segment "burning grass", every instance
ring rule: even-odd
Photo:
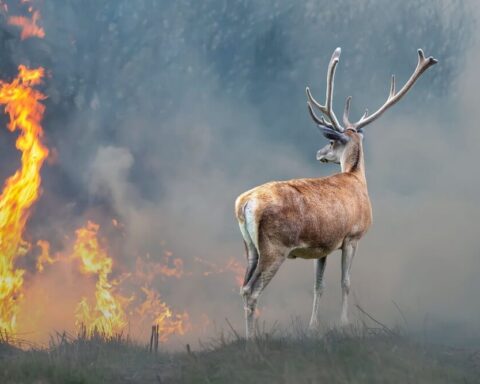
[[[106,337],[98,333],[88,337],[84,334],[74,338],[64,334],[58,334],[52,338],[49,348],[24,351],[6,346],[5,342],[0,344],[0,382],[5,383],[193,383],[378,383],[477,383],[480,370],[479,352],[472,349],[462,349],[421,343],[398,331],[367,328],[363,326],[342,330],[334,329],[315,336],[299,327],[292,327],[289,333],[283,331],[261,332],[248,349],[244,340],[233,331],[228,334],[220,334],[202,345],[198,351],[193,351],[188,347],[185,352],[169,353],[161,351],[157,354],[148,352],[148,346],[140,345],[124,337]]]
[[[21,154],[21,168],[6,180],[0,196],[0,328],[12,332],[16,330],[16,320],[18,309],[18,302],[23,296],[24,270],[16,268],[16,260],[28,252],[30,244],[24,240],[23,235],[30,212],[32,206],[39,197],[41,181],[40,170],[49,153],[47,149],[42,142],[43,132],[41,122],[45,108],[42,102],[46,97],[39,91],[35,87],[41,84],[44,73],[44,68],[30,69],[23,65],[19,65],[19,75],[9,83],[0,80],[0,105],[5,105],[5,111],[9,116],[8,129],[13,132],[20,131],[15,144]]]

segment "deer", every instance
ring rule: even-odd
[[[329,143],[317,152],[316,159],[321,162],[339,164],[341,171],[330,176],[318,178],[305,178],[268,182],[243,193],[235,200],[235,213],[244,242],[247,262],[244,280],[240,291],[244,305],[247,340],[255,336],[255,314],[259,297],[286,259],[314,259],[314,294],[312,314],[309,324],[309,329],[319,329],[319,302],[325,288],[324,275],[327,258],[333,251],[341,250],[341,275],[342,303],[340,326],[349,325],[348,310],[348,297],[351,287],[350,278],[352,264],[359,242],[372,224],[372,210],[367,185],[363,147],[364,127],[378,119],[387,110],[403,98],[427,69],[439,61],[431,57],[425,58],[424,52],[419,48],[417,65],[413,73],[400,90],[396,92],[395,75],[392,75],[389,94],[384,104],[371,115],[367,110],[354,124],[348,119],[352,97],[348,96],[345,102],[342,126],[332,108],[335,73],[342,49],[336,48],[328,64],[325,104],[321,104],[313,96],[308,86],[306,90],[308,112],[320,131]],[[321,113],[321,117],[317,117],[314,107]]]

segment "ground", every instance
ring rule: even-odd
[[[255,341],[246,346],[245,341],[235,331],[227,335],[222,334],[195,350],[185,346],[184,352],[150,354],[147,348],[121,338],[108,340],[98,337],[89,340],[84,338],[71,339],[60,335],[53,337],[49,348],[24,351],[11,346],[5,342],[0,343],[0,383],[64,384],[99,383],[296,383],[480,383],[480,349],[451,347],[422,342],[400,331],[380,328],[352,327],[346,330],[333,329],[315,335],[298,329],[288,334],[276,332],[262,332]]]

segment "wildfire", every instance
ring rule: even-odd
[[[164,264],[159,265],[159,271],[163,276],[181,278],[184,273],[183,264],[183,260],[179,258],[173,258],[173,253],[169,251],[164,251]],[[170,262],[171,259],[171,264]]]
[[[151,282],[153,278],[159,275],[165,277],[174,277],[179,279],[185,274],[183,260],[179,258],[173,257],[173,253],[170,251],[164,251],[161,263],[160,262],[152,260],[149,254],[147,254],[147,260],[146,262],[141,259],[137,259],[137,274],[143,274],[147,276],[146,280]]]
[[[46,241],[41,240],[36,243],[41,251],[37,261],[37,271],[42,272],[45,266],[60,262],[72,263],[78,260],[80,272],[85,275],[97,275],[94,309],[90,306],[86,297],[82,298],[76,307],[75,324],[79,332],[91,336],[98,333],[106,337],[111,337],[121,334],[127,323],[127,312],[129,321],[133,326],[146,323],[158,326],[159,336],[159,341],[166,342],[172,334],[183,335],[191,329],[190,319],[187,312],[175,313],[160,297],[159,293],[150,288],[153,281],[157,276],[180,277],[183,273],[183,264],[174,261],[179,259],[173,258],[173,267],[168,267],[168,260],[172,258],[173,254],[167,250],[164,254],[164,264],[154,263],[147,254],[146,261],[140,258],[136,258],[136,272],[124,272],[114,279],[110,278],[113,260],[108,254],[106,248],[102,246],[98,236],[99,225],[88,220],[86,226],[77,230],[72,252],[64,254],[58,253],[51,257],[50,252],[50,244]],[[132,293],[131,297],[127,298],[113,292],[120,289]]]
[[[150,288],[153,282],[157,276],[180,278],[186,274],[183,268],[183,260],[173,257],[173,253],[169,251],[165,251],[163,255],[163,263],[158,263],[151,260],[150,255],[146,254],[146,260],[139,257],[136,261],[136,272],[131,276],[133,281],[140,286],[145,298],[144,298],[133,311],[140,317],[142,323],[148,322],[150,324],[157,325],[159,332],[159,341],[166,342],[172,334],[183,335],[192,329],[188,312],[178,313],[174,313],[170,307],[165,302],[161,300],[159,293]]]
[[[144,286],[141,290],[145,293],[146,298],[143,302],[137,309],[137,313],[144,318],[152,318],[154,324],[159,326],[159,340],[163,342],[167,341],[170,336],[174,334],[184,335],[191,327],[189,320],[189,316],[187,312],[180,314],[174,314],[167,304],[161,300],[158,293]]]
[[[28,11],[31,15],[31,18],[23,16],[12,16],[8,17],[8,24],[16,26],[21,28],[21,40],[24,40],[31,37],[45,38],[45,33],[44,29],[37,24],[41,16],[39,10],[34,10],[32,6],[28,6]],[[27,3],[27,1],[22,1],[23,3]]]
[[[106,250],[99,244],[98,237],[99,225],[88,220],[86,227],[76,230],[76,241],[74,245],[72,258],[80,260],[80,268],[83,273],[97,275],[97,279],[95,297],[95,307],[91,308],[88,303],[86,298],[83,298],[77,308],[76,319],[77,326],[85,327],[87,334],[91,335],[97,331],[108,337],[116,335],[121,333],[127,323],[126,316],[123,306],[127,300],[113,293],[113,286],[108,277],[112,270],[113,263]]]
[[[147,254],[146,257],[137,257],[136,262],[136,266],[133,279],[143,286],[146,285],[151,285],[154,280],[159,276],[162,278],[169,277],[173,277],[179,279],[186,275],[191,275],[191,273],[184,271],[184,264],[182,259],[173,257],[173,253],[169,251],[165,251],[163,254],[162,261],[160,262],[151,258],[150,254]]]
[[[165,251],[157,264],[150,260],[136,263],[141,271],[124,273],[115,279],[111,278],[113,260],[103,242],[99,238],[99,225],[88,220],[86,225],[75,232],[76,236],[72,252],[50,254],[50,243],[41,239],[35,243],[40,249],[36,267],[40,273],[47,267],[55,268],[54,263],[74,263],[82,274],[95,277],[95,295],[91,302],[85,296],[79,301],[86,291],[80,293],[71,301],[72,307],[77,303],[75,313],[70,309],[72,327],[74,316],[77,328],[88,336],[98,333],[107,338],[121,334],[127,324],[127,313],[137,315],[133,321],[148,322],[158,327],[159,340],[165,343],[172,334],[183,335],[192,329],[188,312],[176,313],[160,298],[160,294],[152,289],[152,281],[156,276],[178,279],[186,275],[182,259],[174,257],[171,252]],[[30,69],[20,64],[18,77],[9,83],[0,80],[0,104],[5,105],[5,111],[9,116],[8,128],[11,132],[19,131],[16,147],[21,153],[21,168],[6,180],[0,199],[0,332],[13,333],[17,327],[16,323],[20,300],[23,296],[24,270],[16,267],[17,259],[27,253],[31,246],[23,237],[31,207],[39,197],[41,181],[40,169],[50,153],[42,142],[43,134],[41,123],[45,110],[42,101],[46,96],[34,87],[42,83],[44,68]],[[8,24],[21,28],[21,40],[33,37],[43,38],[46,31],[39,25],[40,12],[34,9],[30,0],[20,0],[28,12],[26,16],[7,16]],[[130,298],[122,297],[117,291],[123,283],[137,293]],[[111,223],[125,236],[125,226],[114,218]],[[0,12],[6,14],[9,10],[7,4],[0,0]]]
[[[29,209],[38,198],[41,183],[40,170],[48,154],[48,150],[42,143],[43,131],[41,125],[45,107],[41,102],[46,97],[33,87],[40,84],[44,74],[43,68],[29,69],[25,66],[19,65],[19,75],[10,84],[0,80],[0,104],[5,105],[5,111],[9,116],[8,129],[12,132],[18,130],[20,134],[16,141],[16,148],[22,153],[21,160],[21,168],[7,180],[0,198],[0,328],[10,332],[14,331],[16,326],[17,302],[22,296],[23,270],[15,268],[15,260],[26,253],[30,246],[22,237],[29,214]]]
[[[50,255],[50,245],[48,241],[40,240],[38,241],[37,242],[37,246],[41,249],[41,253],[37,259],[36,268],[39,272],[43,272],[44,268],[44,264],[48,264],[50,265],[54,263],[59,260],[56,258],[52,258]]]
[[[214,274],[222,274],[226,272],[230,272],[234,274],[234,277],[237,285],[242,286],[245,269],[234,257],[230,258],[225,265],[221,266],[209,261],[196,257],[195,261],[204,265],[210,269],[203,272],[203,276],[208,276]]]

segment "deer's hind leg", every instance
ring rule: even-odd
[[[242,288],[241,293],[244,300],[246,323],[246,338],[248,339],[254,336],[254,316],[258,300],[260,295],[276,273],[286,257],[286,252],[284,248],[270,245],[260,247],[258,261],[255,269],[252,275],[246,284]]]
[[[239,220],[239,226],[244,242],[246,252],[247,262],[247,266],[244,279],[241,290],[241,294],[243,291],[243,287],[247,285],[248,282],[251,278],[258,264],[259,254],[256,242],[256,232],[257,226],[255,221],[254,208],[254,202],[250,201],[245,204],[243,208],[244,216],[243,220]]]
[[[247,262],[247,266],[242,287],[243,288],[248,282],[251,278],[255,270],[258,263],[259,255],[258,257],[258,252],[254,244],[253,243],[249,238],[248,240],[250,241],[244,240],[244,243],[246,252]]]

